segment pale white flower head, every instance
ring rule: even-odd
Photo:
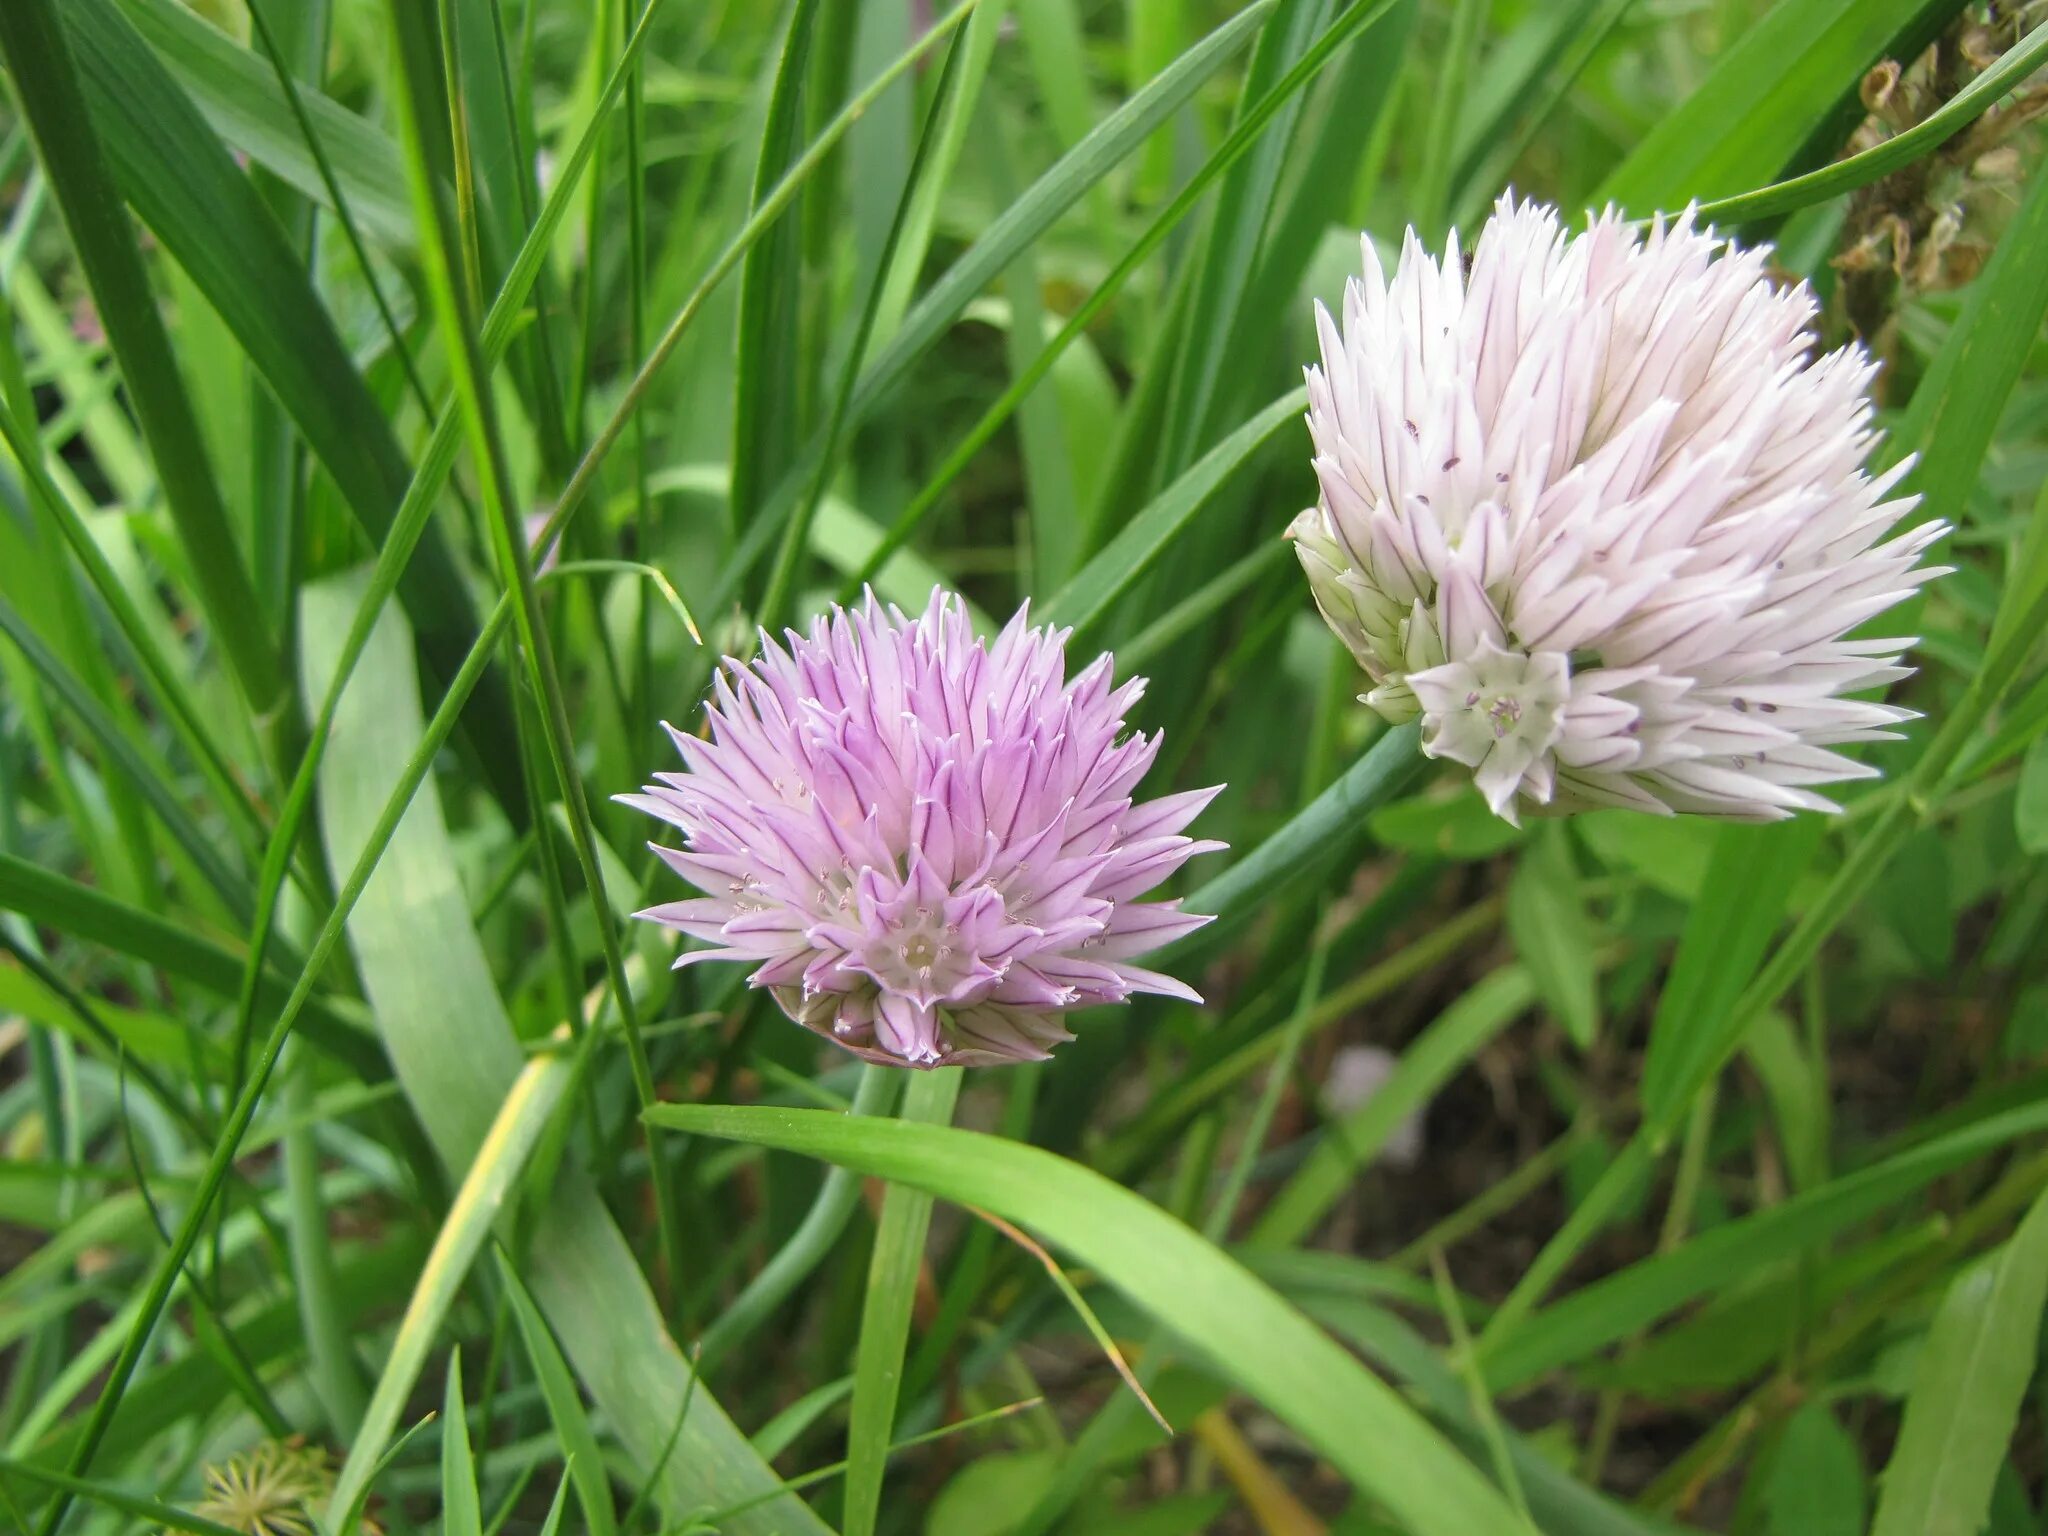
[[[1876,366],[1858,346],[1818,356],[1812,291],[1769,281],[1766,249],[1737,249],[1683,215],[1641,236],[1611,211],[1569,237],[1551,207],[1500,201],[1466,267],[1454,234],[1441,264],[1409,233],[1391,283],[1366,239],[1363,277],[1346,285],[1342,330],[1317,306],[1323,365],[1306,371],[1321,498],[1289,527],[1321,612],[1375,683],[1363,699],[1394,723],[1421,716],[1424,751],[1469,765],[1493,810],[1514,821],[1519,802],[1560,811],[1612,806],[1760,821],[1835,807],[1812,788],[1875,773],[1829,747],[1888,738],[1911,711],[1848,697],[1909,675],[1898,661],[1911,640],[1844,638],[1937,573],[1917,560],[1946,529],[1933,522],[1887,537],[1918,498],[1888,498],[1909,463],[1872,478],[1862,467],[1877,441],[1867,391]]]

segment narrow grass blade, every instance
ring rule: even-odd
[[[567,1364],[538,1309],[502,1248],[496,1251],[497,1266],[557,1437],[562,1445],[567,1466],[566,1481],[574,1484],[589,1536],[614,1536],[617,1522],[605,1466],[594,1434]]]
[[[901,379],[975,297],[1007,268],[1016,252],[1029,246],[1060,216],[1194,94],[1261,26],[1276,0],[1253,0],[1121,105],[994,220],[912,309],[902,326],[867,369],[851,412],[856,421]]]
[[[1360,1167],[1371,1160],[1408,1116],[1422,1112],[1440,1087],[1531,1006],[1535,989],[1527,970],[1508,966],[1486,977],[1452,1003],[1419,1037],[1404,1048],[1393,1074],[1355,1112],[1329,1125],[1309,1159],[1275,1197],[1254,1228],[1250,1241],[1260,1247],[1283,1248],[1299,1244],[1354,1182]]]
[[[77,940],[134,958],[221,997],[234,997],[240,985],[243,960],[223,946],[154,914],[9,854],[0,853],[0,910],[14,911]],[[366,1015],[359,1009],[314,996],[306,1005],[307,1033],[314,1042],[372,1081],[382,1074]],[[276,1009],[284,1004],[291,985],[274,971],[265,970],[257,994],[264,1008]]]
[[[1926,8],[1927,0],[1781,0],[1722,54],[1701,86],[1639,141],[1593,199],[1595,207],[1608,200],[1637,215],[1679,207],[1689,200],[1725,197],[1770,180],[1792,160],[1813,127],[1817,103],[1832,102],[1876,60],[1892,39]]]
[[[739,330],[735,346],[731,515],[735,526],[750,521],[778,466],[792,458],[800,427],[796,416],[802,363],[798,348],[798,310],[804,253],[798,206],[770,224],[741,261]],[[785,34],[753,174],[752,205],[757,211],[800,153],[804,91],[819,0],[795,0]]]
[[[1259,1400],[1360,1488],[1387,1506],[1416,1536],[1459,1536],[1514,1529],[1517,1517],[1502,1496],[1393,1391],[1240,1265],[1160,1209],[1090,1170],[1041,1150],[987,1135],[899,1121],[860,1120],[819,1111],[663,1105],[652,1112],[661,1123],[681,1130],[798,1151],[1002,1215],[1071,1252],[1181,1339],[1216,1371]]]
[[[187,88],[221,138],[309,198],[327,202],[327,189],[271,66],[177,0],[117,0],[128,22]],[[403,189],[402,163],[395,142],[371,124],[326,96],[301,87],[301,93],[353,213],[379,242],[402,249],[412,243],[411,214]]]
[[[2048,1128],[2048,1106],[2036,1105],[1988,1117],[1757,1213],[1704,1231],[1672,1252],[1647,1259],[1574,1292],[1515,1327],[1483,1332],[1478,1351],[1495,1393],[1512,1392],[1547,1371],[1573,1364],[1726,1284],[1728,1275],[1751,1273],[1788,1260],[1921,1189],[1943,1174]]]
[[[148,1524],[192,1533],[196,1536],[240,1536],[231,1528],[95,1480],[75,1478],[40,1466],[0,1456],[0,1477],[17,1478],[64,1490]]]
[[[1367,814],[1399,793],[1423,767],[1416,727],[1403,725],[1387,732],[1338,779],[1276,832],[1220,876],[1209,881],[1186,899],[1186,910],[1214,914],[1219,920],[1195,936],[1198,942],[1250,920],[1265,899],[1285,885],[1300,890],[1359,844]]]
[[[467,1416],[462,1387],[461,1352],[458,1346],[451,1354],[447,1372],[441,1428],[442,1530],[445,1536],[483,1536],[480,1497],[468,1431]]]
[[[2006,402],[2020,378],[2048,310],[2048,163],[2035,168],[2020,207],[1982,274],[1972,285],[1946,341],[1918,385],[1893,437],[1901,449],[1917,447],[1920,457],[1909,483],[1923,498],[1914,518],[1961,521]]]
[[[1219,489],[1263,447],[1305,410],[1307,392],[1303,388],[1282,396],[1228,434],[1119,530],[1113,539],[1042,605],[1046,620],[1085,632],[1172,544]]]
[[[711,1369],[734,1347],[745,1340],[824,1259],[847,1226],[859,1202],[859,1182],[847,1169],[829,1169],[813,1204],[789,1240],[707,1328],[700,1343],[700,1369]],[[850,1111],[857,1115],[886,1114],[898,1085],[896,1073],[871,1063],[864,1068]]]
[[[17,100],[32,131],[122,374],[197,585],[199,600],[251,712],[258,720],[275,723],[287,689],[275,639],[265,631],[249,572],[242,566],[197,423],[98,132],[88,109],[79,70],[51,0],[23,0],[0,9],[0,40]]]
[[[1219,406],[1227,371],[1241,362],[1236,347],[1244,299],[1277,198],[1307,95],[1298,92],[1267,120],[1259,139],[1221,181],[1206,239],[1193,259],[1199,264],[1178,331],[1183,343],[1167,407],[1167,439],[1158,468],[1168,474],[1191,462]],[[1327,0],[1282,0],[1257,40],[1240,89],[1240,119],[1296,65],[1328,21],[1331,6]]]
[[[327,1504],[331,1521],[355,1503],[396,1428],[447,1316],[477,1256],[489,1238],[572,1074],[567,1058],[547,1055],[528,1063],[507,1094],[459,1188],[416,1283],[367,1408]]]
[[[428,19],[401,0],[390,10],[403,83],[399,113],[432,301],[473,456],[478,464],[491,541],[512,608],[528,682],[538,706],[540,732],[566,812],[571,842],[585,886],[636,1093],[643,1109],[656,1097],[653,1078],[625,968],[614,909],[606,894],[591,815],[548,623],[536,585],[536,562],[517,497],[469,287],[462,281],[456,256],[468,247],[442,196],[443,177],[451,168],[438,34]],[[666,1157],[650,1145],[649,1174],[666,1272],[679,1275],[682,1261]]]
[[[1968,84],[1917,123],[1871,147],[1818,169],[1769,186],[1703,204],[1699,216],[1729,226],[1813,205],[1875,181],[1936,150],[2023,83],[2048,57],[2048,29],[2035,29]]]
[[[1818,850],[1826,825],[1816,817],[1756,827],[1730,826],[1717,831],[1713,856],[1699,898],[1690,910],[1671,972],[1659,996],[1643,1068],[1641,1095],[1645,1117],[1659,1137],[1676,1131],[1699,1088],[1718,1070],[1723,1058],[1720,1043],[1729,1032],[1729,1019],[1782,920],[1790,890]]]
[[[255,368],[329,474],[373,547],[388,540],[411,475],[386,416],[368,389],[289,243],[261,196],[190,102],[109,0],[75,0],[64,12],[93,110],[122,189],[139,214],[231,327]],[[399,589],[436,681],[445,687],[476,636],[479,621],[467,586],[441,528],[427,524]],[[501,803],[515,811],[520,804],[509,700],[492,681],[464,724],[479,765]]]

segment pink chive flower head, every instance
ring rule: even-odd
[[[765,635],[752,665],[729,660],[716,681],[707,741],[669,729],[686,767],[621,800],[683,829],[686,848],[654,850],[702,895],[638,914],[716,947],[688,951],[676,962],[743,961],[790,1018],[871,1061],[925,1067],[1041,1059],[1066,1038],[1062,1014],[1148,992],[1200,1002],[1186,985],[1131,961],[1210,920],[1141,897],[1197,853],[1224,846],[1181,835],[1217,789],[1136,802],[1131,794],[1156,756],[1162,737],[1123,736],[1124,713],[1144,689],[1140,678],[1113,688],[1110,656],[1065,679],[1064,632],[1030,627],[1022,610],[990,645],[976,638],[960,601],[938,591],[916,619],[869,597],[851,612],[837,608],[780,647]]]
[[[1907,463],[1872,478],[1862,467],[1877,443],[1867,391],[1876,366],[1858,346],[1818,356],[1812,291],[1768,280],[1768,248],[1737,250],[1683,215],[1639,235],[1611,211],[1569,238],[1552,209],[1508,197],[1483,229],[1467,270],[1454,236],[1441,264],[1410,233],[1391,282],[1364,241],[1364,277],[1346,286],[1342,329],[1318,307],[1323,366],[1306,371],[1320,500],[1289,528],[1319,608],[1375,684],[1364,700],[1392,722],[1421,718],[1424,751],[1468,765],[1493,811],[1514,821],[1518,804],[1562,810],[1612,806],[1760,821],[1833,806],[1813,789],[1875,772],[1830,748],[1883,738],[1911,712],[1847,696],[1901,679],[1905,639],[1850,639],[1850,633],[1939,573],[1916,562],[1945,528],[1935,522],[1893,534],[1917,498],[1890,497]]]

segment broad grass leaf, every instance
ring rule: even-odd
[[[123,15],[184,85],[221,138],[309,198],[327,204],[328,192],[269,61],[241,45],[178,0],[117,0]],[[351,210],[367,234],[402,250],[412,239],[411,210],[404,191],[403,166],[396,143],[369,122],[301,82],[298,90]]]
[[[1737,1003],[1759,966],[1785,912],[1788,896],[1818,847],[1826,826],[1817,816],[1763,826],[1730,825],[1719,829],[1707,875],[1688,919],[1651,1026],[1650,1044],[1644,1064],[1642,1095],[1646,1121],[1666,1134],[1681,1121],[1696,1091],[1719,1069],[1747,1021],[1737,1014]]]
[[[2048,854],[2048,735],[2036,738],[2028,748],[2023,759],[2014,805],[2014,829],[2021,851],[2030,855]]]
[[[1786,1422],[1772,1456],[1764,1500],[1768,1536],[1864,1536],[1869,1491],[1859,1448],[1826,1403],[1810,1401]]]
[[[1989,1515],[1993,1491],[2035,1367],[2044,1304],[2048,1304],[2048,1194],[2039,1198],[2004,1247],[1967,1268],[1952,1282],[1929,1331],[1892,1456],[1883,1474],[1881,1498],[1871,1536],[1977,1536]]]
[[[1540,829],[1523,853],[1509,886],[1505,919],[1519,959],[1534,978],[1539,996],[1580,1050],[1591,1048],[1599,1027],[1599,1006],[1592,927],[1581,894],[1563,826],[1554,823]]]

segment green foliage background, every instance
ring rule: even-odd
[[[986,0],[952,9],[887,0],[10,0],[0,11],[0,438],[0,1528],[33,1531],[1051,1532],[1850,1536],[2037,1532],[2048,1443],[2035,1369],[2048,1284],[2048,670],[2048,175],[2041,5],[1902,0]],[[1564,206],[1703,211],[1819,289],[1830,344],[1859,337],[1882,357],[1881,416],[1958,568],[1911,607],[1922,670],[1899,694],[1925,715],[1836,816],[1755,829],[1604,813],[1514,830],[1360,707],[1353,667],[1316,619],[1279,530],[1312,495],[1298,372],[1366,237],[1473,231],[1504,185]],[[1211,1000],[1091,1015],[1045,1067],[900,1075],[842,1059],[627,915],[665,885],[639,818],[608,801],[669,761],[657,721],[692,725],[715,658],[866,583],[909,608],[942,582],[998,620],[1022,601],[1153,681],[1134,723],[1168,733],[1151,791],[1228,782],[1203,828],[1234,846],[1187,885],[1218,921],[1173,958]]]

